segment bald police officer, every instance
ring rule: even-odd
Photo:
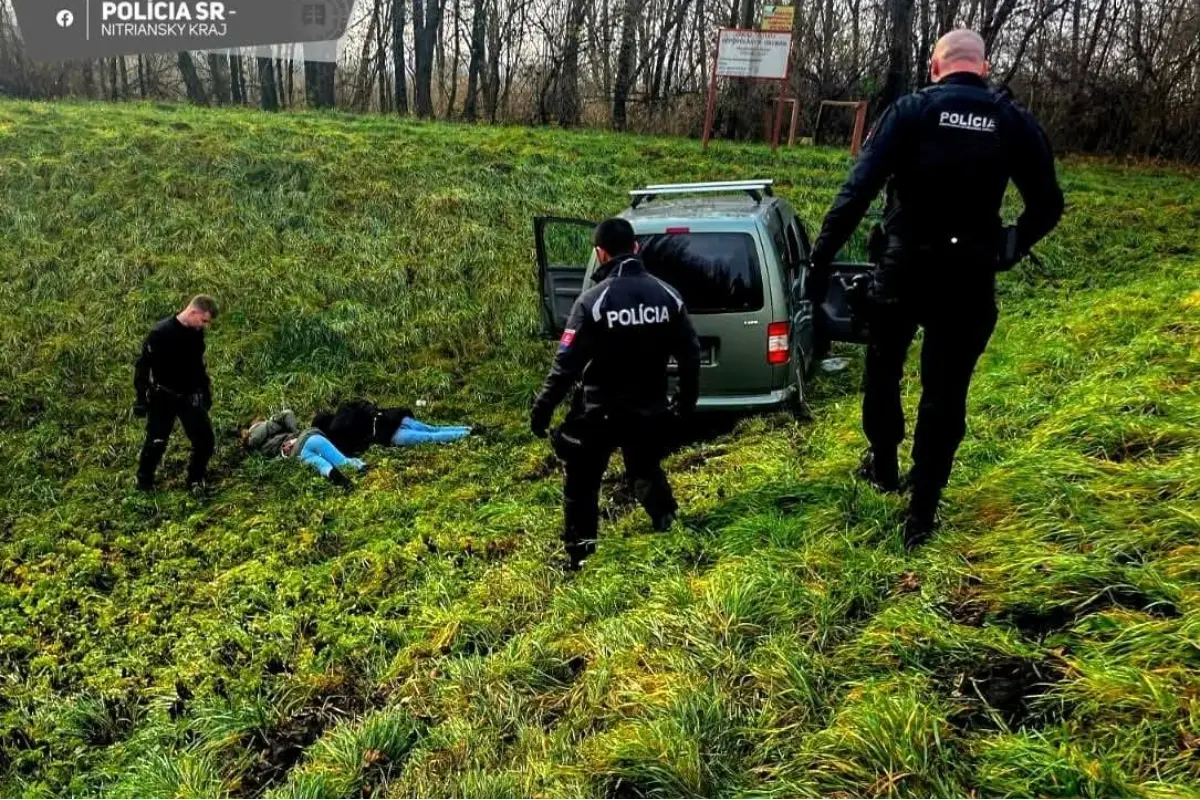
[[[593,241],[600,266],[593,275],[595,285],[580,296],[573,307],[551,371],[531,410],[531,430],[539,437],[546,436],[554,410],[576,384],[580,384],[563,425],[554,431],[553,445],[565,468],[563,538],[572,571],[594,551],[598,530],[598,496],[603,476],[614,449],[622,449],[628,479],[657,532],[671,528],[678,508],[660,462],[665,454],[671,415],[686,416],[694,410],[698,397],[700,361],[699,341],[679,292],[647,271],[639,256],[634,230],[627,220],[614,218],[602,222],[595,231]],[[668,408],[668,362],[673,357],[678,365],[679,386],[675,409]]]
[[[818,301],[827,288],[832,260],[851,235],[880,189],[887,183],[883,247],[873,284],[864,385],[863,428],[870,445],[858,474],[883,491],[901,490],[896,453],[906,427],[900,401],[900,380],[909,347],[919,326],[924,330],[921,363],[922,393],[912,449],[913,467],[906,483],[912,494],[905,520],[905,541],[910,546],[925,540],[935,527],[937,508],[966,426],[966,401],[972,372],[996,324],[995,273],[1011,268],[1060,221],[1064,204],[1049,143],[1033,116],[1009,97],[988,88],[984,41],[972,31],[957,29],[936,44],[931,67],[932,86],[898,100],[883,113],[867,141],[862,154],[828,214],[812,254],[811,290]],[[1009,179],[1017,186],[1026,207],[1015,227],[1003,228],[999,213]]]

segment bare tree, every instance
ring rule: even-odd
[[[641,0],[624,0],[624,8],[622,18],[622,31],[620,47],[617,59],[617,69],[613,93],[612,126],[614,130],[623,131],[628,127],[627,105],[632,86],[634,65],[636,28],[641,9]]]
[[[218,104],[227,105],[232,102],[232,94],[228,72],[228,60],[226,56],[214,53],[210,53],[208,57],[210,71],[213,88],[213,96]]]
[[[179,69],[185,84],[188,98],[192,102],[198,105],[209,105],[208,96],[196,70],[193,60],[189,52],[185,51],[179,51],[178,56]]]
[[[469,121],[475,121],[477,117],[477,93],[480,81],[484,68],[485,53],[484,53],[487,24],[485,0],[473,0],[472,19],[472,29],[469,52],[468,78],[464,111],[464,117]]]
[[[393,60],[395,75],[395,107],[398,114],[405,115],[409,113],[406,64],[404,41],[404,30],[407,4],[408,0],[393,0]]]
[[[434,50],[445,7],[445,0],[412,0],[413,4],[414,55],[415,61],[414,104],[418,117],[432,117],[434,113],[432,94],[432,82]]]
[[[280,107],[277,89],[277,83],[274,68],[274,62],[272,58],[259,56],[257,60],[261,87],[260,98],[263,110],[270,111],[278,111]]]

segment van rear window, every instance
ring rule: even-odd
[[[764,301],[761,271],[754,240],[748,233],[707,233],[699,232],[684,234],[654,234],[639,237],[642,258],[649,271],[678,290],[691,313],[702,314],[757,311],[763,307]]]

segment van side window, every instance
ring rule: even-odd
[[[769,227],[773,246],[785,274],[789,281],[795,277],[795,263],[790,255],[786,241],[784,230],[786,226],[783,216],[780,210],[776,208]]]
[[[786,227],[786,233],[788,249],[788,255],[794,272],[802,260],[802,256],[801,251],[797,237],[795,224],[794,222]]]

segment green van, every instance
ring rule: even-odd
[[[864,263],[838,263],[827,299],[817,310],[804,292],[811,243],[804,225],[786,201],[774,196],[771,180],[653,185],[631,192],[632,204],[619,215],[633,224],[647,269],[679,290],[692,316],[703,349],[699,410],[740,412],[788,408],[805,412],[808,380],[830,344],[816,340],[813,322],[815,313],[824,314],[831,341],[864,342],[865,334],[852,323],[847,303],[848,283],[871,266]],[[591,284],[591,276],[597,265],[590,238],[596,222],[558,217],[539,217],[533,222],[542,301],[542,328],[547,339],[560,336],[576,297]]]

